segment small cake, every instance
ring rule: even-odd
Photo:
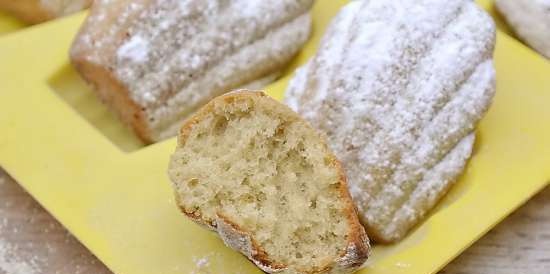
[[[90,6],[93,0],[66,0],[62,1],[58,0],[0,0],[0,10],[2,10],[12,14],[24,21],[28,23],[38,23],[46,21],[82,10]]]
[[[259,92],[241,91],[224,95],[213,100],[186,121],[180,131],[176,151],[172,156],[168,173],[175,189],[177,204],[184,213],[195,222],[217,232],[228,246],[242,253],[265,272],[286,274],[327,273],[352,273],[364,263],[368,256],[369,248],[368,238],[359,222],[356,211],[347,188],[345,175],[339,163],[321,138],[311,126],[286,106]]]
[[[211,99],[233,89],[244,87],[255,88],[275,78],[277,74],[297,53],[309,38],[311,23],[310,9],[314,0],[281,0],[277,1],[247,0],[230,1],[224,0],[200,0],[132,1],[126,0],[112,1],[102,0],[95,3],[88,18],[81,29],[71,49],[71,58],[75,67],[85,80],[90,83],[101,99],[117,112],[123,121],[132,127],[140,138],[149,143],[175,136],[182,122],[195,111]]]
[[[476,125],[489,107],[495,92],[495,73],[492,59],[495,40],[495,28],[493,20],[471,0],[407,0],[399,1],[371,0],[350,2],[336,17],[323,38],[318,52],[293,78],[286,95],[286,102],[316,128],[325,134],[327,141],[346,169],[351,193],[358,207],[360,217],[369,234],[375,241],[386,243],[402,239],[434,206],[463,171],[472,150]]]
[[[547,58],[550,58],[550,0],[497,0],[496,3],[497,8],[518,36],[534,49]]]

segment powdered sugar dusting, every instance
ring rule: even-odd
[[[19,232],[17,227],[12,226],[8,221],[8,217],[2,217],[6,215],[2,210],[13,206],[10,200],[6,201],[2,201],[3,203],[0,207],[0,273],[15,274],[38,274],[38,268],[34,259],[30,260],[27,260],[17,256],[18,250],[16,246],[14,246],[5,238],[7,234],[12,234],[16,235]],[[5,177],[6,175],[0,168],[0,186],[4,189],[8,188]]]
[[[81,273],[107,274],[112,273],[92,255],[50,215],[8,175],[0,167],[0,274],[22,274]]]
[[[351,2],[335,19],[324,38],[318,54],[302,68],[291,82],[286,100],[290,105],[324,133],[336,154],[346,167],[351,193],[358,206],[362,220],[387,241],[398,239],[439,200],[429,199],[422,195],[410,196],[417,189],[423,189],[420,185],[434,184],[430,188],[438,199],[460,173],[469,155],[443,162],[445,166],[434,169],[474,128],[487,109],[494,94],[494,71],[492,63],[495,29],[491,19],[470,0],[441,1],[433,0],[412,1],[394,1],[372,0]],[[411,199],[417,199],[416,207],[401,207]],[[438,178],[429,183],[421,180],[429,176]],[[389,224],[394,224],[396,229],[388,231]]]
[[[528,44],[547,58],[550,58],[550,0],[497,0],[496,3],[497,7],[517,34]]]
[[[208,270],[208,269],[210,265],[210,256],[208,255],[209,256],[199,257],[195,257],[195,256],[192,258],[193,262],[195,265],[195,269],[191,271],[191,274],[195,274],[210,273]]]
[[[313,0],[252,1],[248,0],[177,0],[155,1],[136,0],[129,4],[117,1],[99,2],[98,7],[93,10],[85,25],[86,33],[81,33],[73,49],[74,55],[82,54],[87,63],[97,64],[113,72],[113,77],[121,84],[140,111],[138,123],[140,128],[145,125],[145,134],[149,140],[158,141],[175,135],[180,124],[189,115],[212,98],[278,71],[297,53],[309,37],[311,22],[309,11],[313,4]],[[100,25],[99,17],[111,18]],[[101,54],[115,52],[115,58]],[[135,113],[122,112],[125,117]],[[104,79],[95,79],[91,82],[100,82]],[[126,117],[128,121],[137,119]]]
[[[411,264],[409,263],[401,262],[397,262],[395,265],[399,268],[406,269],[411,267]]]
[[[146,61],[148,56],[149,48],[149,42],[140,36],[134,36],[119,48],[117,52],[117,58],[130,61],[136,63],[141,63]]]
[[[274,2],[256,1],[223,1],[219,0],[199,1],[168,1],[158,10],[146,11],[143,16],[131,32],[148,40],[152,49],[150,59],[138,65],[120,62],[117,70],[119,77],[130,87],[132,98],[150,108],[154,108],[163,104],[162,100],[143,100],[142,94],[149,93],[156,98],[167,98],[189,85],[221,61],[226,57],[264,37],[283,23],[293,19],[292,15],[296,16],[307,5],[293,1],[278,1]],[[158,31],[157,24],[166,25],[165,21],[171,21],[171,28],[166,32]],[[174,4],[180,8],[171,8]],[[257,52],[261,56],[265,52]],[[249,16],[254,13],[258,16]],[[272,43],[275,48],[277,43]]]
[[[102,64],[106,62],[110,62],[117,57],[105,53],[112,51],[113,47],[118,47],[121,41],[114,41],[112,38],[120,32],[124,22],[138,15],[143,6],[144,0],[136,0],[131,3],[127,2],[108,0],[96,0],[92,11],[93,14],[86,19],[86,23],[82,27],[81,32],[76,38],[71,50],[71,58],[82,58],[91,63],[96,64]]]
[[[176,121],[185,115],[178,116],[177,113],[188,114],[196,107],[206,102],[206,98],[212,98],[231,89],[224,89],[223,87],[242,79],[243,75],[250,75],[252,67],[260,68],[276,59],[278,64],[283,64],[285,60],[289,60],[293,57],[293,53],[298,51],[303,42],[307,40],[310,30],[310,14],[305,14],[288,23],[285,27],[269,33],[265,38],[254,43],[247,47],[241,48],[231,56],[226,58],[208,72],[211,75],[215,75],[218,77],[202,77],[190,83],[180,93],[176,95],[167,102],[167,108],[162,108],[152,111],[154,116],[161,116],[166,117],[172,121]],[[181,124],[172,122],[170,127],[163,129],[161,133],[161,139],[172,136],[179,128]],[[246,86],[250,83],[255,84],[255,81],[244,84],[240,84],[234,88]],[[203,93],[190,92],[194,90],[201,90]],[[187,110],[190,112],[182,113],[183,110]],[[273,41],[279,41],[274,44]],[[253,88],[261,88],[257,86]]]
[[[0,239],[0,272],[12,274],[39,274],[36,264],[32,261],[23,260],[13,255],[16,251],[15,247]]]
[[[533,0],[536,2],[542,5],[544,6],[542,7],[550,7],[550,0]]]
[[[206,258],[201,258],[195,261],[196,265],[196,266],[200,268],[205,267],[209,265],[209,261],[208,258],[204,257]]]
[[[331,79],[330,75],[334,75],[340,66],[340,61],[346,49],[341,41],[347,39],[352,28],[351,25],[358,11],[357,7],[360,5],[360,1],[353,1],[342,9],[328,29],[318,51],[316,58],[297,70],[296,75],[291,81],[287,94],[287,104],[295,111],[302,102],[298,99],[307,97],[309,108],[304,108],[302,115],[306,118],[313,118],[319,109],[314,106],[318,106],[327,95],[330,88]],[[307,92],[308,78],[311,66],[315,66],[321,71],[316,71],[320,75],[325,75],[328,77],[320,77],[317,79],[315,92],[312,91],[305,96],[297,96],[298,93]]]

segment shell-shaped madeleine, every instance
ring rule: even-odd
[[[367,0],[350,2],[335,18],[322,41],[318,52],[305,66],[298,70],[287,91],[286,102],[325,134],[329,144],[343,163],[347,173],[351,192],[363,222],[372,237],[381,242],[391,242],[401,239],[434,206],[461,173],[471,153],[474,141],[473,131],[491,103],[495,90],[495,74],[492,58],[495,40],[495,28],[492,19],[470,0],[407,0],[399,1]]]
[[[91,13],[74,42],[71,53],[73,63],[86,80],[91,83],[102,98],[147,142],[157,141],[174,136],[184,120],[192,113],[211,99],[226,92],[262,80],[270,81],[300,49],[309,37],[311,21],[309,12],[314,0],[283,0],[273,1],[251,0],[168,0],[164,1],[142,0],[123,0],[117,1],[99,0],[93,7]]]

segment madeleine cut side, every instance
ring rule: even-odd
[[[361,266],[367,258],[369,247],[368,239],[359,221],[347,188],[345,175],[339,163],[322,139],[311,126],[287,107],[259,92],[239,91],[222,96],[213,100],[186,121],[179,135],[178,146],[171,159],[169,174],[174,186],[178,205],[185,214],[196,222],[217,232],[228,246],[242,253],[264,271],[271,273],[351,273]]]

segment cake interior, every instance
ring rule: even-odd
[[[349,230],[346,218],[346,205],[342,197],[339,171],[319,136],[297,116],[291,115],[290,110],[281,110],[277,102],[267,98],[241,98],[216,104],[215,108],[194,125],[173,156],[169,173],[176,187],[179,203],[186,213],[201,218],[202,222],[216,225],[217,217],[222,216],[250,234],[272,260],[279,264],[308,269],[312,266],[322,267],[324,263],[344,253]],[[265,101],[261,106],[259,100]]]

